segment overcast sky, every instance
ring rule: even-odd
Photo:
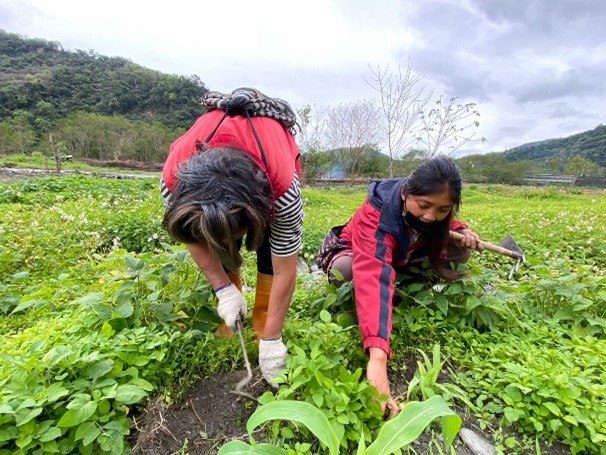
[[[149,68],[181,75],[197,74],[210,90],[228,91],[241,86],[254,86],[271,96],[284,98],[297,108],[306,105],[331,105],[376,96],[364,79],[370,76],[369,66],[406,65],[409,60],[429,89],[448,98],[456,96],[462,102],[475,102],[480,113],[480,132],[489,142],[468,145],[466,152],[499,151],[528,142],[570,135],[606,123],[606,1],[602,0],[368,0],[307,0],[298,2],[249,0],[142,2],[109,0],[94,2],[79,0],[0,0],[0,28],[9,32],[59,42],[67,49],[93,50],[103,55],[124,57]]]

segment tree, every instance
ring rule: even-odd
[[[302,154],[302,174],[303,172],[302,180],[304,182],[310,179],[315,179],[322,178],[330,174],[335,162],[333,154],[327,151],[310,149],[303,153]]]
[[[12,153],[17,151],[17,144],[16,139],[11,126],[8,122],[0,122],[0,153],[5,154]]]
[[[457,97],[450,98],[447,104],[443,103],[443,94],[435,101],[435,107],[429,111],[421,113],[421,127],[417,136],[418,144],[426,151],[428,159],[441,152],[447,153],[443,150],[446,146],[450,155],[468,142],[478,140],[485,142],[485,138],[475,139],[479,123],[478,119],[480,115],[475,103],[456,104]]]
[[[36,143],[36,135],[30,123],[31,114],[25,111],[17,110],[14,114],[12,119],[8,122],[13,132],[14,143],[18,152],[25,154],[30,152],[30,147]]]
[[[326,121],[326,137],[330,148],[337,149],[340,159],[340,163],[343,169],[349,169],[349,177],[355,177],[358,173],[358,165],[360,158],[377,144],[380,132],[378,111],[374,101],[365,99],[353,102],[340,104],[328,109]]]
[[[572,175],[580,177],[585,177],[599,175],[600,166],[588,160],[580,155],[576,155],[569,159],[566,165],[565,172],[568,175]]]
[[[425,86],[419,86],[422,76],[413,73],[412,65],[409,61],[405,71],[400,67],[394,72],[390,72],[388,67],[382,70],[379,65],[375,70],[371,68],[371,81],[366,81],[368,85],[378,92],[380,99],[379,105],[380,117],[379,123],[382,134],[381,142],[384,144],[389,156],[389,176],[393,178],[395,161],[415,140],[414,130],[417,123],[430,98],[431,93],[425,94]]]
[[[296,110],[296,113],[300,129],[296,134],[295,139],[300,150],[304,153],[311,151],[323,151],[327,150],[325,137],[327,109],[327,107],[318,107],[314,104],[313,109],[310,105],[306,105],[302,108]]]

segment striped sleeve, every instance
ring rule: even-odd
[[[296,253],[300,250],[302,242],[303,214],[303,207],[299,181],[295,172],[292,184],[286,192],[275,203],[275,219],[270,228],[270,245],[271,251],[274,255],[283,257],[292,255]]]
[[[169,206],[168,205],[170,201],[171,194],[163,178],[161,178],[160,187],[161,195],[165,205]]]

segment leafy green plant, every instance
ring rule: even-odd
[[[447,402],[455,398],[465,404],[471,410],[475,412],[476,408],[467,397],[466,393],[454,384],[450,383],[439,383],[438,380],[445,363],[441,358],[440,344],[434,344],[431,361],[426,353],[419,349],[419,353],[422,355],[424,362],[417,361],[418,366],[413,378],[408,385],[407,394],[407,401],[416,398],[420,395],[423,401],[437,395],[441,395]]]
[[[450,409],[441,397],[435,396],[425,402],[408,402],[396,417],[385,423],[381,428],[375,440],[367,447],[365,433],[358,434],[357,447],[357,455],[385,455],[396,453],[416,440],[432,421],[441,417],[444,442],[446,447],[450,447],[461,427],[462,422],[460,417]],[[336,455],[340,453],[339,437],[324,414],[311,404],[290,400],[272,402],[259,407],[247,422],[247,429],[252,445],[239,441],[233,441],[226,444],[219,450],[219,455],[226,455],[242,453],[252,453],[269,455],[288,454],[285,450],[270,444],[257,444],[252,435],[254,429],[265,422],[272,420],[284,420],[293,421],[305,425],[327,450],[329,454]]]
[[[365,381],[361,380],[363,370],[359,367],[352,372],[347,367],[363,360],[358,347],[354,350],[348,346],[351,328],[345,329],[332,321],[329,313],[323,310],[320,314],[321,321],[300,329],[291,335],[289,344],[290,352],[287,372],[279,378],[279,384],[285,385],[274,395],[269,391],[258,400],[264,404],[276,401],[295,399],[313,404],[324,412],[343,447],[350,447],[352,442],[357,443],[360,433],[365,433],[368,441],[371,437],[371,428],[378,426],[382,420],[383,413],[377,400],[377,391]],[[275,435],[284,434],[279,428],[273,428]],[[292,431],[285,436],[290,436]]]
[[[524,433],[540,435],[544,440],[557,439],[571,446],[572,453],[595,453],[606,450],[606,428],[603,424],[606,408],[604,402],[596,398],[606,393],[606,376],[602,367],[600,352],[605,348],[604,341],[590,336],[579,337],[562,329],[552,322],[542,320],[533,324],[529,331],[522,335],[519,329],[480,334],[471,332],[462,346],[449,346],[465,369],[458,374],[457,381],[467,392],[481,411],[484,419],[499,417],[503,426],[514,425]]]
[[[397,293],[402,301],[402,305],[398,307],[395,312],[397,317],[403,317],[407,324],[414,329],[414,310],[420,308],[428,308],[436,317],[451,323],[462,322],[470,326],[487,329],[493,329],[500,321],[510,321],[514,316],[507,303],[507,294],[501,291],[497,285],[503,280],[494,271],[475,269],[463,279],[455,282],[438,282],[431,271],[427,269],[428,265],[424,264],[421,268],[413,268],[417,279],[412,280],[403,275],[401,285],[397,289]]]

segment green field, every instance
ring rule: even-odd
[[[81,176],[36,178],[0,183],[0,334],[0,454],[39,453],[126,453],[132,415],[141,410],[149,398],[160,395],[170,402],[180,398],[197,377],[242,367],[238,341],[215,338],[212,334],[218,320],[211,291],[182,247],[171,243],[161,227],[163,208],[156,180],[104,180]],[[472,254],[469,277],[438,290],[426,284],[399,289],[404,301],[394,312],[392,375],[397,376],[411,356],[419,356],[419,348],[431,359],[432,348],[439,343],[450,382],[439,384],[421,371],[410,398],[422,400],[438,393],[453,406],[467,406],[483,428],[492,435],[500,453],[538,453],[536,442],[562,441],[573,453],[606,453],[606,193],[575,188],[472,186],[465,187],[460,217],[485,240],[497,243],[510,232],[525,252],[528,262],[513,280],[507,278],[513,262],[489,252]],[[346,287],[338,292],[309,274],[301,274],[285,330],[292,356],[280,391],[273,399],[293,398],[311,403],[323,411],[342,438],[343,453],[353,453],[361,431],[371,439],[382,421],[356,372],[366,365],[352,320],[351,291]],[[365,197],[365,188],[346,189],[304,189],[305,218],[303,258],[310,264],[324,235],[332,225],[345,223]],[[278,443],[291,448],[306,440],[322,453],[304,433],[282,432]],[[254,257],[247,253],[244,274],[245,281],[254,285]],[[347,405],[334,405],[337,399],[347,399]]]

